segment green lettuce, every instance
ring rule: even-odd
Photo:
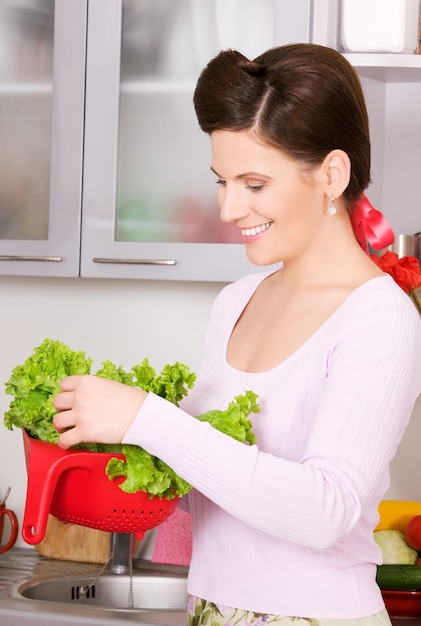
[[[33,352],[23,364],[14,368],[9,381],[5,383],[6,393],[14,397],[4,417],[4,424],[11,431],[14,426],[25,430],[32,436],[51,443],[56,443],[59,436],[53,425],[53,418],[56,412],[52,400],[59,391],[59,384],[63,377],[75,374],[90,374],[93,361],[83,351],[75,351],[64,344],[47,338]],[[168,499],[185,495],[192,486],[175,473],[168,465],[139,446],[124,444],[111,444],[85,443],[75,447],[79,449],[125,455],[125,459],[112,458],[107,465],[106,472],[110,480],[123,477],[124,481],[118,486],[125,492],[145,491],[151,495]],[[193,386],[196,378],[187,365],[178,362],[165,365],[159,374],[145,359],[128,371],[108,360],[103,362],[95,375],[141,388],[148,392],[152,392],[177,406]],[[213,427],[243,443],[254,444],[255,440],[249,415],[260,411],[255,392],[247,391],[242,395],[236,396],[229,404],[226,410],[211,410],[196,419],[209,422]]]
[[[53,425],[53,418],[56,412],[53,402],[53,398],[59,391],[59,382],[66,376],[77,374],[90,374],[92,359],[88,358],[83,351],[74,351],[58,341],[47,339],[36,348],[23,364],[14,368],[8,381],[5,385],[6,393],[14,397],[10,404],[10,409],[4,414],[4,424],[10,430],[15,426],[22,429],[26,429],[30,435],[47,442],[57,443],[59,435]]]
[[[208,422],[215,428],[220,431],[243,443],[253,444],[257,442],[252,429],[252,425],[248,417],[252,413],[258,413],[260,408],[257,402],[257,396],[254,392],[246,391],[244,395],[238,395],[230,402],[226,410],[211,410],[202,415],[196,416],[199,420]]]

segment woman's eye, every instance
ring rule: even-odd
[[[251,185],[249,184],[245,187],[248,189],[254,192],[258,192],[262,190],[264,186],[265,185]]]
[[[225,185],[226,183],[226,181],[222,179],[218,179],[215,181],[217,185]]]

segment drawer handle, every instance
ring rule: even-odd
[[[0,255],[0,261],[28,261],[57,262],[61,262],[63,259],[59,256],[42,256],[20,255]]]
[[[177,264],[177,261],[173,259],[127,259],[95,257],[93,260],[94,263],[114,264],[139,265],[159,265],[172,266]]]

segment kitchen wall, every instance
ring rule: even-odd
[[[7,409],[11,398],[3,392],[3,383],[7,381],[14,366],[23,362],[36,346],[46,337],[60,340],[74,348],[83,350],[98,363],[108,358],[128,368],[147,356],[154,367],[161,368],[166,362],[183,361],[196,370],[203,354],[204,336],[213,300],[223,285],[212,283],[192,283],[144,281],[0,277],[0,411],[1,417]],[[418,399],[410,426],[392,467],[392,481],[388,496],[392,498],[421,500],[421,399]],[[10,484],[12,490],[8,503],[22,521],[26,494],[26,472],[20,431],[8,431],[0,421],[0,496]],[[20,536],[17,545],[26,546]]]

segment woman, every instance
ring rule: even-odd
[[[180,409],[149,393],[94,377],[70,377],[62,381],[55,420],[63,449],[82,441],[122,442],[140,445],[169,464],[195,488],[188,496],[192,516],[193,554],[188,580],[190,624],[211,619],[216,623],[280,622],[285,626],[300,619],[321,626],[390,625],[375,578],[381,555],[372,535],[378,520],[378,505],[389,487],[389,465],[402,438],[421,387],[421,321],[404,292],[368,258],[361,235],[370,216],[363,193],[370,181],[370,146],[367,113],[359,80],[346,59],[332,49],[301,43],[272,49],[251,62],[235,50],[222,52],[202,71],[195,93],[195,106],[201,128],[209,134],[222,221],[237,224],[250,261],[262,267],[283,261],[281,269],[258,272],[226,287],[216,299],[207,335],[206,354],[195,387]],[[244,446],[191,417],[213,408],[225,408],[230,399],[248,389],[258,393],[261,413],[253,418],[257,446]],[[389,226],[383,222],[380,247],[391,243]]]

